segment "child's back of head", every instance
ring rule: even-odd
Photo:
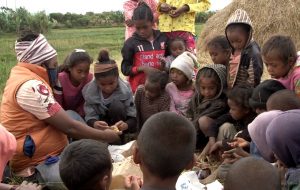
[[[293,91],[285,89],[286,90],[281,90],[271,95],[267,102],[267,109],[268,111],[273,110],[278,110],[285,111],[295,109],[300,109],[300,99]]]
[[[171,112],[161,112],[152,116],[145,122],[137,140],[137,146],[139,161],[142,170],[144,174],[145,185],[147,182],[145,176],[145,170],[153,177],[165,180],[172,178],[177,178],[183,170],[193,165],[194,154],[196,142],[196,134],[195,129],[190,121],[183,117]]]
[[[267,102],[271,95],[277,92],[277,91],[285,89],[285,88],[279,81],[270,79],[271,80],[266,80],[261,83],[255,88],[254,89],[251,97],[249,101],[249,103],[253,110],[255,110],[257,114],[259,114],[267,110],[266,105]]]
[[[213,38],[207,43],[206,49],[209,53],[212,60],[214,64],[221,64],[227,66],[229,62],[231,53],[231,48],[226,37],[224,36],[217,36]]]
[[[72,143],[66,147],[62,154],[59,166],[60,174],[62,180],[68,189],[77,190],[83,190],[87,189],[94,190],[108,189],[111,181],[112,165],[111,157],[107,148],[107,144],[97,141],[93,140],[83,139]]]
[[[224,185],[224,190],[281,190],[280,181],[280,176],[278,170],[273,166],[265,160],[252,157],[246,157],[248,158],[243,158],[233,164],[230,169],[226,177]]]

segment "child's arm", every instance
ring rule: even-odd
[[[194,3],[186,4],[188,7],[188,12],[203,12],[207,11],[210,7],[211,3],[210,4],[210,0],[202,0],[199,2],[200,1],[196,1],[199,3]]]
[[[165,111],[169,111],[170,109],[170,104],[171,100],[169,95],[167,94],[169,93],[165,93],[165,98],[164,96],[163,103],[159,106],[161,106],[159,110],[161,111],[159,112]]]
[[[94,106],[90,104],[89,105],[86,101],[84,105],[85,119],[86,121],[89,126],[94,127],[95,122],[99,120],[100,119],[99,116],[96,111],[93,107]]]
[[[137,114],[135,105],[134,103],[132,91],[129,84],[128,85],[127,83],[130,94],[129,92],[129,97],[125,102],[126,112],[127,116],[127,120],[125,122],[128,126],[127,132],[135,132],[136,130],[137,122],[136,118]]]
[[[140,130],[142,126],[140,112],[141,114],[141,99],[143,88],[139,87],[138,87],[135,94],[134,99],[136,110],[136,114],[137,124],[138,130]]]
[[[252,83],[253,87],[254,87],[260,84],[262,73],[263,75],[263,62],[261,57],[261,53],[259,52],[259,48],[257,44],[254,41],[253,44],[253,53],[250,61],[251,61],[250,65],[252,65],[252,69],[250,66],[248,70],[249,78],[253,84]]]
[[[134,56],[134,51],[133,47],[128,43],[131,43],[127,40],[124,45],[121,52],[122,54],[123,59],[121,65],[121,69],[122,73],[126,76],[132,76],[137,74],[138,73],[137,69],[138,67],[133,66]]]
[[[57,82],[53,89],[53,94],[56,101],[63,107],[63,91],[62,86],[59,80],[57,80]]]

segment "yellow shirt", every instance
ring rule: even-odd
[[[184,5],[188,5],[190,10],[176,18],[171,18],[168,14],[160,13],[159,20],[159,28],[161,32],[182,31],[186,31],[195,34],[195,20],[196,12],[203,12],[208,10],[210,6],[210,1],[208,0],[160,0],[158,8],[159,10],[162,3],[166,3],[174,7],[179,8],[183,6]]]

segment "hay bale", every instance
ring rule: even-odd
[[[247,12],[251,19],[253,26],[254,32],[253,37],[255,41],[257,41],[260,46],[271,36],[278,33],[288,35],[292,37],[296,45],[298,50],[300,50],[300,10],[299,8],[300,4],[300,0],[233,0],[231,4],[219,11],[208,20],[205,25],[201,33],[197,44],[198,52],[198,56],[201,63],[212,63],[209,57],[205,51],[205,47],[208,41],[213,37],[217,35],[225,35],[225,28],[227,21],[232,13],[237,9],[243,9]]]

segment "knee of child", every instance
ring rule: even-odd
[[[213,121],[212,119],[206,116],[203,116],[199,118],[198,121],[199,126],[200,130],[204,133],[208,131]]]
[[[120,116],[121,118],[126,117],[126,109],[125,104],[118,100],[117,100],[115,101],[114,101],[110,104],[108,112],[108,115],[112,117],[117,117],[118,115],[118,119]]]
[[[237,132],[233,124],[229,123],[225,123],[221,125],[219,129],[218,138],[218,140],[229,139],[233,139],[234,136]]]

